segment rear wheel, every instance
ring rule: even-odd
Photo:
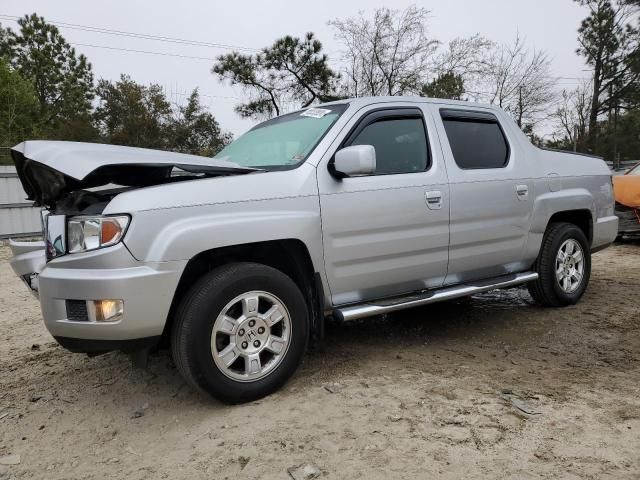
[[[568,223],[554,223],[549,226],[543,240],[540,252],[535,264],[535,269],[539,276],[538,280],[529,284],[529,291],[536,302],[544,306],[550,306],[557,307],[575,304],[582,296],[586,290],[589,281],[591,269],[591,257],[588,241],[582,230],[574,224]]]
[[[191,288],[178,309],[172,332],[172,354],[177,367],[188,382],[198,389],[228,403],[239,403],[257,399],[275,391],[294,373],[305,351],[308,335],[308,309],[303,296],[296,284],[285,274],[268,266],[252,263],[238,263],[221,267],[207,274]]]

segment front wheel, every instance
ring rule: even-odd
[[[206,275],[194,285],[180,304],[172,332],[172,354],[177,367],[188,382],[198,389],[228,403],[237,403],[255,400],[275,391],[294,373],[305,351],[308,337],[308,309],[300,289],[286,274],[267,266],[253,263],[235,263],[218,268]]]
[[[591,257],[589,243],[583,231],[575,225],[570,223],[555,223],[550,225],[545,234],[540,252],[535,264],[535,270],[539,275],[539,279],[529,284],[529,291],[535,301],[543,306],[560,307],[577,303],[587,289],[591,271]]]

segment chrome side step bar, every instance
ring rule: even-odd
[[[501,288],[506,288],[537,280],[539,275],[534,272],[527,272],[497,277],[492,279],[458,285],[402,297],[397,297],[360,304],[346,306],[333,310],[336,317],[343,321],[350,321],[370,316],[379,315],[399,310],[435,303],[440,301],[463,297]]]

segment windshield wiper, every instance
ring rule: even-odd
[[[184,171],[191,173],[199,173],[207,175],[241,174],[244,174],[265,171],[265,170],[249,167],[244,167],[227,161],[228,165],[201,165],[179,164],[175,164],[174,166]]]

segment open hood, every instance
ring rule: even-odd
[[[51,206],[66,194],[78,190],[110,184],[132,187],[144,187],[173,181],[172,171],[177,168],[192,175],[191,178],[249,173],[258,170],[239,166],[235,163],[199,156],[147,149],[100,144],[57,141],[26,141],[12,148],[11,153],[21,182],[29,199],[42,206]]]

